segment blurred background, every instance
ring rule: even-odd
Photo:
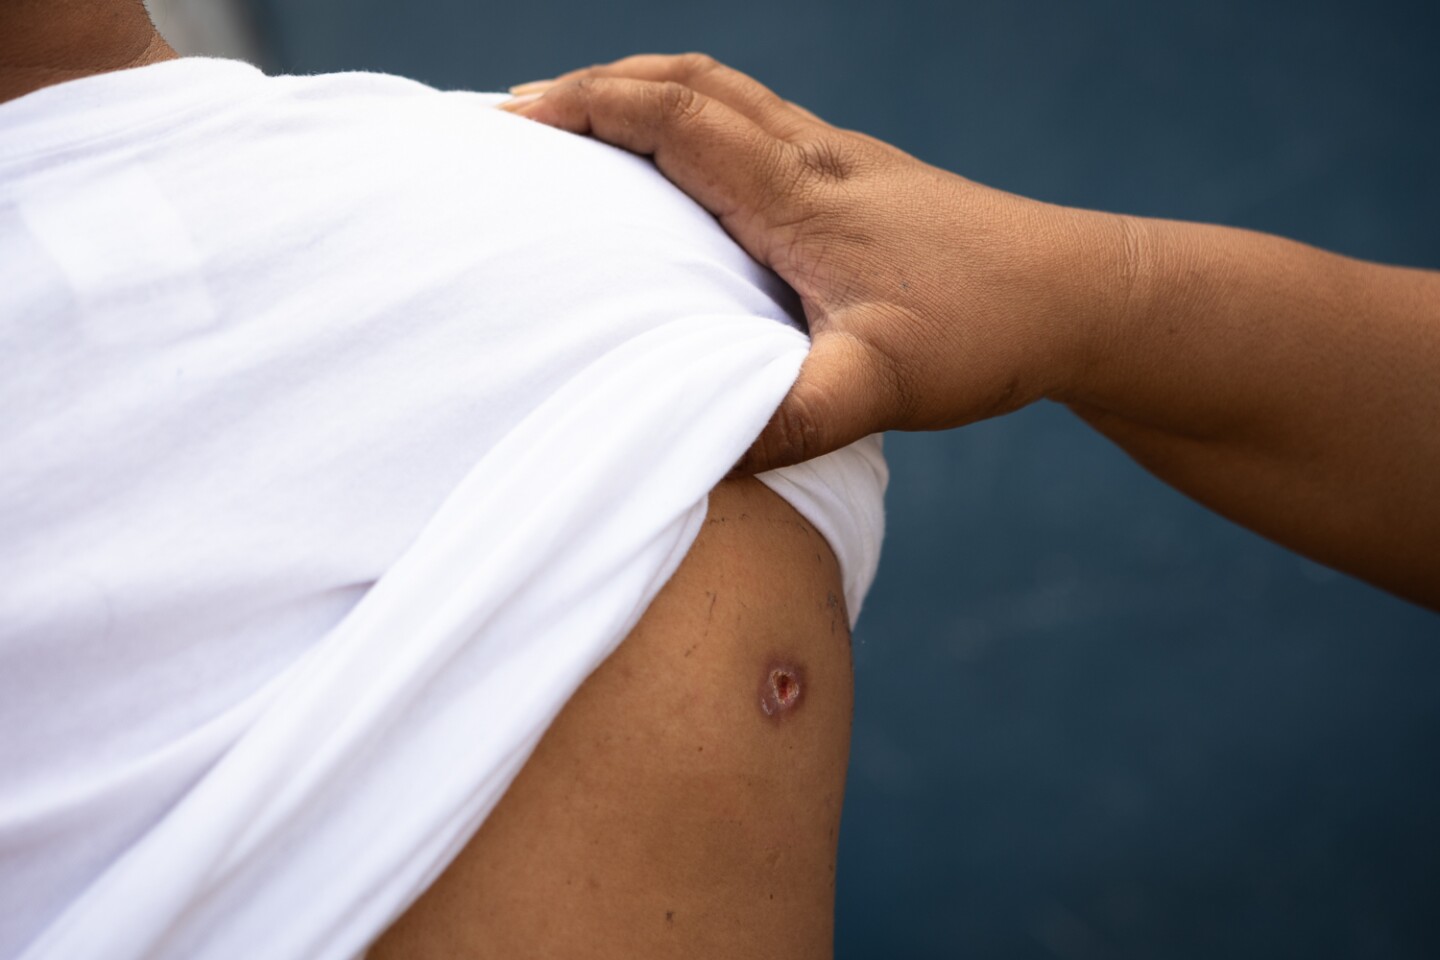
[[[890,531],[881,574],[857,631],[857,717],[839,868],[839,958],[1431,958],[1440,956],[1440,619],[1258,539],[1164,487],[1061,409],[1044,406],[946,435],[891,435]],[[1440,3],[1424,2],[1019,0],[732,0],[726,3],[434,0],[156,0],[159,17],[179,48],[248,57],[275,71],[383,70],[448,87],[495,89],[634,52],[702,49],[754,75],[833,122],[880,136],[927,160],[992,185],[1058,203],[1259,228],[1367,259],[1440,268]]]

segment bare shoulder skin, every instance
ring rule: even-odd
[[[683,564],[631,634],[568,704],[483,828],[431,889],[372,947],[368,960],[566,957],[624,960],[655,958],[819,958],[832,956],[836,845],[848,752],[852,701],[850,638],[837,561],[822,536],[759,481],[724,482],[712,495],[707,523]]]

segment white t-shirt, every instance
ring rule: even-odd
[[[185,59],[48,87],[0,107],[0,732],[0,957],[343,957],[355,955],[437,876],[486,816],[564,702],[633,626],[697,535],[708,491],[751,442],[793,380],[806,349],[786,290],[644,160],[490,109],[500,99],[368,74],[270,78],[237,61]],[[839,557],[853,617],[878,564],[885,467],[875,439],[763,479],[819,527]]]

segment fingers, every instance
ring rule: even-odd
[[[511,112],[573,132],[585,134],[636,153],[652,155],[662,173],[723,221],[740,210],[752,211],[773,208],[784,177],[779,175],[791,152],[788,144],[772,136],[748,118],[727,105],[679,83],[596,77],[564,82],[548,90],[542,98],[513,107]],[[727,224],[751,254],[764,260],[759,249],[750,248],[759,231],[747,236],[743,224]]]
[[[734,474],[749,475],[795,464],[836,450],[884,428],[884,412],[898,388],[883,357],[855,336],[839,332],[822,332],[815,334],[809,354],[796,381],[766,427],[735,468]]]
[[[881,340],[865,339],[855,333],[876,326],[875,297],[853,298],[842,294],[856,277],[842,277],[840,297],[805,280],[834,273],[838,264],[856,263],[856,251],[867,244],[864,234],[824,211],[867,155],[853,148],[854,136],[838,131],[748,77],[709,58],[694,54],[676,57],[644,55],[574,72],[550,81],[513,88],[519,99],[503,106],[514,113],[651,157],[664,175],[711,212],[753,257],[771,267],[800,292],[813,321],[811,350],[796,383],[735,471],[751,474],[807,460],[838,449],[891,424],[910,424],[905,381]],[[814,226],[829,215],[829,227]],[[879,321],[882,333],[893,325]]]
[[[510,92],[521,95],[546,91],[559,84],[586,79],[628,79],[662,83],[678,83],[723,103],[776,137],[787,138],[817,121],[814,115],[784,100],[756,80],[703,54],[689,53],[680,55],[645,54],[628,57],[615,62],[572,71],[552,80],[517,86]]]

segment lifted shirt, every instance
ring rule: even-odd
[[[0,661],[0,956],[341,958],[356,955],[434,879],[484,819],[568,697],[628,632],[688,549],[704,516],[706,495],[758,433],[794,379],[807,348],[790,292],[642,159],[490,109],[503,97],[438,91],[400,78],[369,74],[271,78],[238,61],[187,59],[55,85],[0,106]],[[853,619],[879,562],[885,466],[875,437],[815,462],[761,477],[826,535],[841,565]]]

